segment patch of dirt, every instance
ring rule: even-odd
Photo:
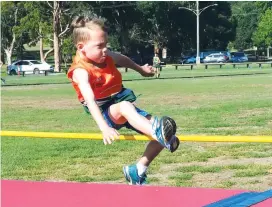
[[[1,87],[1,90],[6,91],[14,91],[23,90],[34,89],[41,90],[56,89],[60,88],[60,85],[56,84],[47,84],[43,85],[29,85],[15,86]]]
[[[203,187],[212,188],[218,184],[224,181],[230,181],[233,176],[234,172],[230,170],[226,170],[219,173],[201,173],[194,175],[192,181],[193,179],[194,186]]]
[[[225,157],[217,157],[215,158],[211,158],[206,162],[200,162],[180,163],[176,163],[165,165],[162,166],[160,170],[161,171],[166,172],[170,172],[177,169],[178,168],[186,166],[198,165],[199,166],[210,166],[208,167],[215,166],[225,166],[237,164],[242,165],[252,164],[267,165],[271,165],[272,168],[272,158],[268,157],[262,158],[246,158],[232,159],[228,159]]]
[[[226,181],[230,181],[236,183],[230,188],[235,189],[258,190],[265,190],[271,188],[272,184],[272,173],[269,174],[269,175],[258,177],[246,177],[242,178],[238,177],[233,177],[234,173],[234,170],[225,170],[218,173],[199,173],[193,176],[193,186],[198,187],[214,187],[222,182]],[[155,174],[149,176],[151,177],[158,178],[159,182],[155,184],[163,185],[167,185],[169,176],[173,176],[178,168],[186,166],[190,166],[194,165],[201,166],[210,166],[208,167],[217,166],[225,166],[237,164],[238,165],[256,164],[261,165],[270,165],[271,167],[268,171],[272,172],[272,164],[272,160],[270,157],[266,158],[248,158],[232,159],[228,159],[225,157],[219,157],[215,158],[212,158],[205,162],[176,163],[164,165],[161,166],[160,170]],[[257,181],[255,180],[259,181],[253,184],[252,181]]]
[[[6,99],[3,99],[2,102],[2,108],[8,107],[11,108],[15,108],[19,105],[22,107],[27,108],[31,108],[36,109],[34,108],[45,109],[70,109],[78,107],[80,107],[80,104],[76,97],[72,97],[70,98],[50,99],[34,99],[32,98],[31,100],[27,98]]]
[[[272,173],[270,174],[265,176],[251,177],[246,177],[240,178],[236,177],[231,179],[232,182],[233,180],[236,184],[232,186],[232,188],[249,190],[248,189],[256,191],[263,191],[269,189],[271,189],[272,183]]]
[[[253,84],[249,85],[242,85],[242,88],[244,86],[248,86],[254,88],[261,87],[271,89],[272,88],[272,84]]]
[[[228,127],[220,127],[212,128],[214,127],[204,128],[199,128],[200,131],[202,129],[203,131],[206,130],[220,131],[227,130],[231,130],[229,131],[234,130],[232,131],[242,130],[249,129],[257,131],[256,133],[258,133],[258,131],[257,130],[265,127],[261,126],[239,126],[233,127],[235,126],[232,126]],[[236,135],[239,135],[237,132]]]
[[[267,108],[269,107],[265,108],[259,108],[248,110],[243,110],[240,112],[241,113],[237,115],[237,118],[245,118],[255,116],[266,114],[271,111],[272,112],[271,108]]]
[[[193,180],[194,186],[203,187],[213,188],[217,186],[219,184],[223,182],[229,181],[235,184],[230,187],[233,189],[240,189],[249,190],[247,189],[258,191],[263,191],[268,189],[271,188],[272,184],[272,174],[266,175],[267,176],[249,177],[233,177],[235,171],[231,170],[227,170],[219,173],[206,173],[198,174],[193,177]]]
[[[269,127],[270,125],[272,129],[272,120],[270,122],[269,120],[267,124]]]
[[[181,107],[186,106],[186,108],[194,108],[210,106],[215,103],[225,101],[223,102],[230,101],[237,99],[239,99],[243,96],[239,94],[212,94],[186,95],[180,96],[168,94],[168,95],[164,97],[160,96],[155,97],[153,96],[151,101],[151,98],[145,97],[145,99],[141,100],[142,103],[150,105],[148,104],[155,101],[153,100],[158,100],[156,104],[157,105],[178,105]]]

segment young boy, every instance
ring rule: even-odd
[[[156,78],[159,78],[160,76],[160,62],[161,62],[159,58],[157,53],[155,53],[155,56],[153,58],[153,66],[156,70]]]
[[[96,18],[90,19],[82,16],[74,19],[72,23],[73,38],[77,51],[67,75],[76,91],[79,100],[82,104],[86,112],[92,115],[103,135],[104,144],[110,144],[117,138],[119,134],[116,130],[126,127],[154,138],[155,139],[149,142],[143,155],[136,164],[125,166],[123,170],[126,180],[131,184],[143,185],[146,181],[146,173],[147,168],[154,158],[165,148],[173,152],[179,147],[179,139],[175,136],[176,130],[176,125],[174,120],[165,116],[160,119],[152,116],[145,111],[138,108],[134,105],[136,98],[132,90],[123,87],[121,73],[115,68],[115,63],[125,67],[132,68],[144,76],[154,76],[153,68],[147,65],[141,67],[125,56],[110,52],[106,49],[107,41],[107,34],[104,23],[101,19]]]

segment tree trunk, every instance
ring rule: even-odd
[[[5,48],[4,47],[5,54],[6,52],[7,63],[9,66],[12,62],[11,57],[12,57],[12,53],[14,46],[16,38],[14,31],[13,34],[13,38],[11,43],[9,47]],[[17,17],[18,9],[17,7],[14,14],[15,20],[15,26],[17,23]]]
[[[6,49],[4,49],[4,50],[6,54],[7,65],[10,65],[11,63],[11,58],[12,54],[10,50]]]
[[[53,48],[52,48],[46,52],[44,56],[44,60],[46,60],[48,55],[55,49]]]
[[[60,5],[59,1],[54,1],[53,21],[54,39],[54,54],[55,64],[54,71],[56,72],[60,72],[60,63],[59,46],[59,21],[60,21],[59,17],[60,9]]]
[[[4,64],[6,63],[4,55],[4,53],[1,53],[1,57],[0,61]]]
[[[43,48],[43,39],[41,36],[40,41],[40,58],[41,62],[45,62]]]
[[[159,54],[159,44],[155,42],[154,45],[154,54],[157,54],[155,53]]]
[[[11,43],[9,47],[8,48],[4,48],[4,50],[6,54],[7,59],[7,63],[9,66],[12,62],[11,58],[12,56],[12,52],[13,50],[16,37],[15,38],[15,33],[13,33],[13,38]]]

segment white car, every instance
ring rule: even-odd
[[[226,62],[228,58],[225,54],[221,53],[215,53],[211,54],[205,57],[203,60],[204,63],[221,63]]]
[[[18,74],[18,70],[20,72],[25,72],[25,74],[35,74],[44,73],[44,71],[49,71],[53,72],[54,69],[53,66],[52,66],[45,62],[43,63],[39,61],[35,60],[20,60],[13,63],[7,67],[7,71],[9,75],[14,75]]]

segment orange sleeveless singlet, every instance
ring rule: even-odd
[[[100,68],[98,69],[94,67],[91,63],[85,61],[81,58],[80,58],[79,54],[76,54],[75,58],[74,56],[73,62],[67,73],[68,78],[72,81],[72,84],[77,94],[78,98],[80,102],[84,102],[84,99],[81,93],[77,83],[74,82],[72,78],[74,70],[78,68],[83,69],[84,69],[88,72],[89,78],[89,82],[94,94],[96,100],[107,98],[121,91],[122,87],[122,78],[121,74],[117,69],[112,58],[108,55],[105,60],[106,65],[105,68]]]

